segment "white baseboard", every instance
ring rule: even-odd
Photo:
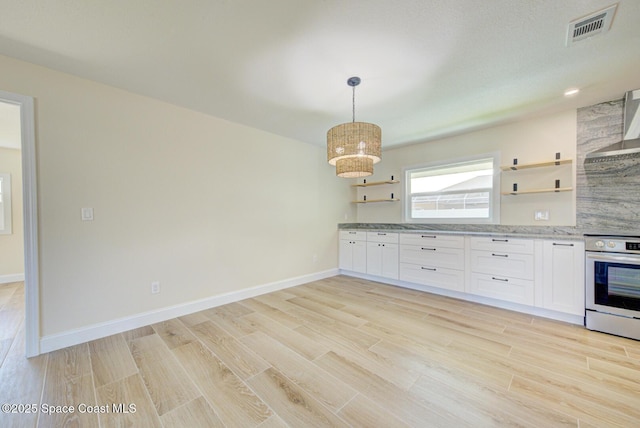
[[[24,281],[25,277],[24,272],[19,274],[0,275],[0,284],[4,284],[8,283]]]
[[[166,320],[237,301],[315,281],[338,275],[338,268],[329,270],[315,273],[257,286],[242,290],[227,293],[199,300],[138,314],[131,316],[41,337],[40,342],[40,352],[45,353],[94,340]]]

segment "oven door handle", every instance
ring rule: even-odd
[[[586,259],[587,263],[591,261],[595,262],[599,261],[603,262],[622,263],[627,263],[631,264],[640,265],[640,255],[636,255],[617,253],[596,252],[592,252],[586,251]]]

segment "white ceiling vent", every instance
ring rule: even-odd
[[[605,33],[609,30],[617,5],[615,4],[607,8],[591,14],[588,16],[570,22],[568,26],[566,46],[570,46],[574,43],[597,35]]]

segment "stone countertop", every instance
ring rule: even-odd
[[[337,229],[344,230],[381,231],[427,233],[458,234],[481,236],[492,236],[549,239],[580,240],[584,239],[583,232],[571,226],[514,226],[498,225],[442,224],[422,224],[400,223],[339,223]]]

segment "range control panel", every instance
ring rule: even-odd
[[[614,252],[619,253],[633,253],[640,254],[640,237],[602,236],[585,236],[585,247],[586,251]]]

